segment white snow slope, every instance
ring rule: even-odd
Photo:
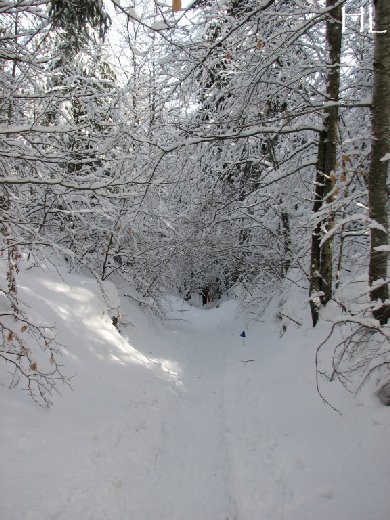
[[[208,310],[194,308],[174,299],[174,308],[164,325],[147,317],[124,299],[120,309],[129,323],[121,325],[121,336],[106,313],[106,303],[96,283],[88,278],[31,270],[19,276],[19,293],[31,306],[31,314],[42,321],[56,324],[60,340],[67,345],[63,360],[68,374],[75,374],[72,392],[65,388],[49,410],[35,405],[21,388],[8,391],[2,368],[0,448],[0,519],[5,520],[386,520],[390,519],[390,409],[382,406],[369,391],[355,399],[336,386],[329,389],[329,397],[343,412],[342,417],[321,402],[315,387],[314,361],[315,337],[309,326],[297,328],[280,338],[270,309],[268,322],[247,328],[243,318],[238,317],[236,302],[230,301]],[[113,285],[106,287],[112,300],[116,298]],[[245,327],[247,336],[244,346],[239,334]]]

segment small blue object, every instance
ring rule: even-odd
[[[245,338],[246,336],[246,335],[245,331],[242,331],[240,335],[240,337]]]

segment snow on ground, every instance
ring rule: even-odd
[[[146,316],[125,298],[120,307],[125,319],[117,332],[108,316],[107,303],[96,282],[85,277],[30,270],[20,276],[19,293],[31,306],[31,313],[39,320],[56,324],[61,341],[67,345],[63,361],[68,374],[74,374],[72,393],[65,388],[50,410],[36,406],[21,389],[9,391],[5,385],[1,386],[2,424],[0,431],[0,516],[2,520],[238,520],[388,520],[390,512],[390,455],[387,447],[390,431],[389,408],[383,407],[369,391],[355,399],[332,386],[329,397],[344,412],[341,417],[322,402],[315,391],[314,346],[318,340],[308,326],[294,327],[281,338],[271,307],[264,322],[248,328],[243,317],[238,315],[236,301],[225,301],[219,308],[201,309],[172,298],[172,310],[164,324]],[[113,284],[105,284],[110,304],[118,305]],[[248,332],[244,345],[239,335],[244,328]]]

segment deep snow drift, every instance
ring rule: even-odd
[[[330,385],[329,396],[344,415],[338,415],[321,401],[315,390],[314,349],[318,338],[309,327],[292,328],[281,338],[272,306],[263,321],[250,327],[238,313],[236,301],[226,301],[218,308],[198,309],[172,298],[172,310],[164,324],[143,314],[139,308],[123,298],[120,303],[123,320],[118,332],[108,316],[107,303],[95,281],[78,276],[31,270],[19,276],[19,294],[30,304],[33,317],[56,325],[60,341],[66,345],[63,360],[67,374],[73,375],[73,391],[64,388],[51,409],[40,408],[19,388],[9,391],[3,364],[0,393],[2,402],[0,508],[1,520],[328,520],[388,520],[390,513],[390,457],[388,446],[390,431],[389,408],[384,408],[369,390],[354,398],[335,385]],[[119,305],[113,284],[105,284],[109,303]],[[244,344],[239,335],[244,328],[248,334]]]

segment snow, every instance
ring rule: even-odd
[[[164,30],[169,28],[169,25],[164,21],[156,21],[151,24],[150,28],[155,31],[159,31]]]
[[[142,57],[147,55],[147,53],[148,52],[142,51],[136,47],[132,45],[130,45],[130,47],[132,51],[135,56],[140,56]]]
[[[374,247],[374,250],[378,252],[390,252],[390,246],[388,245],[380,245],[382,246],[378,246]]]
[[[367,390],[355,399],[333,383],[326,387],[327,398],[342,412],[341,416],[323,403],[317,393],[314,366],[315,347],[329,328],[324,319],[314,332],[306,321],[301,327],[293,324],[281,338],[274,304],[270,304],[263,322],[248,326],[246,317],[239,314],[237,300],[229,300],[206,310],[172,297],[171,309],[164,324],[142,312],[140,308],[118,294],[115,285],[105,282],[105,296],[96,281],[90,278],[47,270],[31,269],[20,274],[19,291],[35,319],[56,324],[60,341],[66,345],[63,358],[64,370],[72,376],[73,391],[63,388],[50,409],[37,407],[20,387],[9,391],[2,370],[3,385],[0,389],[3,423],[0,434],[1,475],[0,508],[2,520],[124,520],[325,520],[388,519],[390,504],[388,485],[390,474],[390,456],[387,448],[390,431],[389,409],[381,405],[373,392]],[[300,309],[291,301],[284,304],[284,312],[300,320]],[[120,306],[122,321],[117,331],[109,316]],[[238,335],[246,330],[245,343]]]
[[[135,20],[139,20],[140,18],[139,14],[138,14],[134,8],[129,8],[127,11],[128,16]]]

